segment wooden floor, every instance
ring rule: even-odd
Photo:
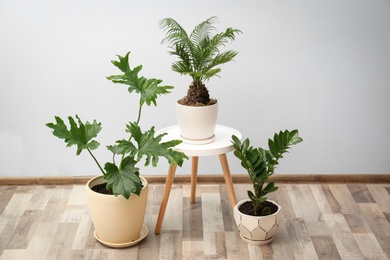
[[[253,246],[245,244],[240,238],[234,223],[230,202],[224,185],[198,185],[196,204],[189,204],[190,186],[186,184],[173,186],[160,236],[153,234],[163,190],[163,184],[150,184],[149,201],[145,223],[149,230],[148,237],[138,245],[124,249],[111,249],[102,245],[93,238],[94,229],[89,216],[83,185],[37,186],[0,186],[0,259],[168,259],[341,259],[390,259],[390,184],[377,185],[373,184],[287,184],[279,185],[279,191],[268,197],[277,201],[283,208],[283,221],[271,245],[263,246]],[[238,200],[246,198],[246,190],[251,187],[247,184],[236,184],[235,188]]]

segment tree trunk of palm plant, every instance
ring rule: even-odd
[[[208,90],[203,83],[199,82],[193,82],[189,87],[184,105],[205,105],[209,104],[210,100],[209,92]]]

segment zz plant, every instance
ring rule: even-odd
[[[242,143],[239,138],[233,135],[232,140],[235,149],[234,154],[241,162],[242,167],[247,170],[252,183],[254,192],[248,190],[248,198],[252,201],[253,209],[253,215],[258,216],[262,216],[271,214],[271,208],[265,205],[267,199],[266,195],[277,190],[278,189],[273,182],[266,183],[269,177],[274,174],[275,169],[278,164],[279,159],[283,158],[283,154],[292,146],[304,140],[298,136],[298,130],[294,130],[290,131],[286,130],[275,133],[273,139],[268,139],[269,151],[260,147],[256,148],[250,145],[250,141],[247,137]]]
[[[128,139],[117,140],[115,145],[107,146],[108,150],[112,152],[113,156],[112,162],[106,162],[103,168],[94,155],[92,151],[98,148],[100,144],[94,139],[101,130],[101,124],[95,120],[91,123],[87,121],[84,124],[77,114],[76,119],[70,116],[68,118],[70,127],[68,127],[60,117],[55,116],[55,123],[47,123],[46,126],[52,129],[53,135],[64,140],[68,147],[76,145],[77,149],[76,155],[79,155],[84,149],[90,154],[107,181],[106,189],[111,191],[116,196],[123,195],[127,200],[132,193],[139,195],[142,188],[142,182],[139,176],[139,169],[136,165],[145,157],[145,166],[151,165],[156,167],[160,157],[165,157],[171,165],[175,163],[181,166],[184,159],[188,157],[183,153],[172,150],[171,148],[181,143],[181,140],[173,140],[162,143],[162,138],[166,133],[155,136],[154,126],[143,133],[139,124],[141,119],[142,109],[145,104],[149,106],[153,104],[157,107],[156,100],[158,95],[168,94],[173,87],[171,86],[161,86],[162,80],[153,78],[148,79],[138,75],[142,68],[142,64],[132,69],[130,68],[129,59],[130,51],[123,57],[118,55],[119,60],[115,61],[111,61],[123,74],[106,77],[114,83],[124,84],[128,86],[128,93],[139,93],[138,116],[137,121],[129,122],[126,126],[126,131],[129,135]],[[117,156],[121,159],[116,161]]]
[[[224,46],[230,41],[234,41],[237,34],[241,33],[241,31],[230,27],[224,32],[214,34],[215,29],[214,24],[218,21],[218,17],[213,16],[197,25],[190,34],[186,32],[180,24],[172,18],[165,18],[159,22],[160,28],[166,33],[166,37],[162,41],[162,43],[168,43],[170,49],[169,54],[176,56],[179,59],[172,64],[172,70],[183,75],[188,75],[192,77],[192,83],[189,87],[187,94],[182,100],[182,105],[208,105],[210,101],[210,96],[208,90],[203,82],[218,74],[221,70],[218,66],[232,60],[239,53],[230,49],[221,53],[220,47]]]

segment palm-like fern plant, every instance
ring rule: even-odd
[[[192,83],[189,88],[187,94],[182,103],[186,105],[191,105],[200,104],[207,105],[210,101],[210,96],[208,91],[203,82],[218,74],[221,70],[218,66],[232,60],[239,53],[230,49],[221,53],[220,47],[224,46],[230,41],[234,41],[237,34],[241,33],[241,31],[230,27],[224,32],[213,34],[216,29],[213,25],[218,21],[217,17],[213,16],[197,25],[189,35],[178,22],[171,18],[166,18],[160,21],[159,25],[162,30],[166,32],[166,37],[162,40],[162,44],[166,42],[170,44],[169,48],[171,49],[170,54],[178,57],[178,61],[173,62],[172,66],[172,70],[183,75],[190,75],[192,78]]]
[[[153,78],[148,79],[138,75],[142,68],[142,64],[131,70],[129,60],[130,51],[123,57],[118,55],[119,61],[111,61],[124,74],[108,76],[108,79],[115,83],[128,85],[128,93],[134,92],[139,94],[138,115],[137,120],[126,125],[126,130],[129,134],[129,138],[116,141],[116,144],[106,148],[113,153],[113,158],[112,162],[108,162],[102,167],[91,151],[99,148],[99,143],[94,139],[101,130],[101,124],[94,120],[93,123],[87,122],[83,123],[81,119],[76,115],[76,120],[72,117],[68,117],[70,127],[69,130],[63,119],[57,116],[55,117],[56,123],[48,123],[47,126],[53,130],[53,135],[64,140],[68,147],[75,145],[77,146],[77,150],[76,154],[79,155],[83,150],[87,150],[94,160],[107,182],[106,188],[116,196],[121,195],[128,199],[132,193],[139,195],[142,187],[142,182],[139,175],[139,169],[136,165],[142,158],[146,158],[145,162],[145,166],[151,165],[156,166],[160,157],[164,157],[172,164],[177,163],[180,167],[187,156],[183,153],[170,149],[183,141],[179,140],[173,140],[162,143],[162,138],[165,134],[155,135],[154,127],[144,132],[139,125],[141,117],[141,113],[143,105],[156,105],[156,100],[158,95],[170,93],[171,86],[160,86],[162,80]],[[115,157],[121,158],[115,163]]]
[[[269,150],[266,150],[260,147],[256,148],[250,145],[250,141],[247,137],[242,143],[239,138],[235,136],[232,136],[232,142],[235,149],[234,153],[237,158],[241,160],[241,164],[244,169],[246,169],[253,184],[254,194],[252,191],[248,191],[248,196],[253,204],[253,215],[260,216],[271,214],[271,209],[264,205],[267,199],[266,195],[277,190],[279,188],[274,185],[274,182],[269,182],[266,186],[265,183],[269,177],[274,174],[274,170],[278,164],[278,160],[283,157],[282,155],[287,152],[291,145],[294,145],[303,141],[301,137],[298,136],[298,130],[291,131],[286,130],[275,133],[273,139],[268,139]]]

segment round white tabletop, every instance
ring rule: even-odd
[[[232,135],[236,135],[239,139],[243,138],[240,132],[232,128],[220,125],[217,125],[215,131],[215,139],[213,142],[206,144],[190,144],[183,142],[172,149],[185,153],[188,156],[208,156],[224,154],[234,150],[233,145],[231,142],[232,138],[231,139]],[[180,133],[179,126],[175,124],[174,126],[170,126],[157,131],[156,135],[157,134],[167,133],[167,135],[163,137],[162,141],[166,141],[175,139],[182,140]]]

